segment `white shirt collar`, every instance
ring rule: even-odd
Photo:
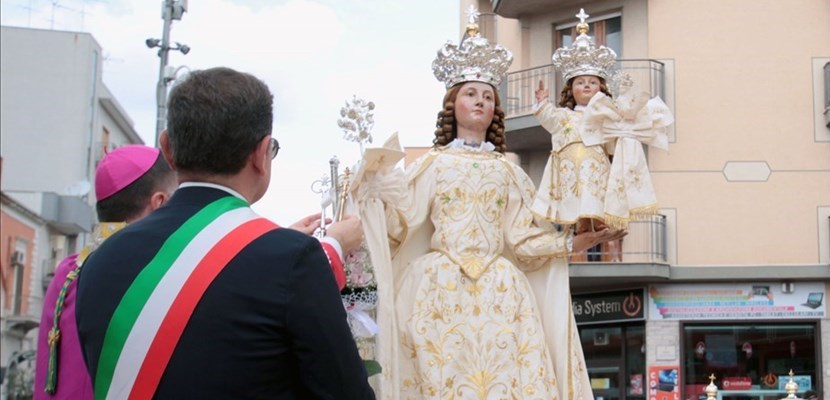
[[[579,105],[575,105],[574,110],[575,111],[582,111],[587,107],[585,106]]]
[[[457,138],[447,145],[447,148],[454,149],[458,149],[488,152],[495,150],[495,147],[492,143],[485,141],[481,143],[477,146],[470,145],[465,142],[464,139]]]
[[[234,190],[228,187],[221,185],[213,183],[207,182],[184,182],[179,185],[179,188],[194,187],[205,187],[217,189],[225,191],[234,196],[246,202],[248,202],[241,194]]]

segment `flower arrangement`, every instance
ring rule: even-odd
[[[370,376],[380,372],[380,366],[374,359],[375,337],[378,332],[378,327],[374,319],[377,302],[377,288],[368,251],[364,243],[356,250],[347,255],[344,265],[347,280],[344,288],[341,292],[341,297],[347,312],[347,319],[358,348],[358,350]]]
[[[365,143],[372,143],[372,138],[371,131],[374,125],[374,117],[372,112],[376,105],[370,101],[366,101],[353,96],[352,100],[346,102],[345,106],[341,108],[340,113],[341,119],[338,120],[338,126],[343,130],[345,139],[359,143],[362,155]]]
[[[344,265],[346,280],[346,284],[341,293],[342,300],[346,310],[349,325],[369,376],[381,373],[381,366],[375,359],[375,337],[378,332],[378,326],[374,320],[377,303],[377,286],[368,248],[364,241],[359,248],[346,255]],[[360,99],[355,96],[340,110],[341,119],[337,122],[339,127],[344,131],[344,139],[359,143],[361,155],[363,154],[365,143],[372,143],[371,129],[374,125],[373,111],[376,105],[372,102]],[[349,176],[347,171],[343,184],[348,185]],[[338,188],[344,195],[349,189]]]

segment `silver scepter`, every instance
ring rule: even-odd
[[[325,222],[327,217],[327,208],[332,205],[331,186],[331,178],[324,175],[319,179],[312,182],[311,191],[321,196],[321,223],[320,227],[316,233],[319,237],[324,237],[326,234],[326,226]]]
[[[339,159],[335,155],[329,160],[330,168],[330,179],[331,181],[330,192],[333,214],[333,221],[338,221],[341,217],[339,210],[340,210],[341,197],[339,179]]]

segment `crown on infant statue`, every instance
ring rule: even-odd
[[[565,47],[557,49],[552,56],[552,62],[555,68],[562,73],[564,83],[575,76],[590,75],[598,76],[606,80],[610,77],[612,68],[616,61],[616,53],[611,49],[604,46],[596,46],[593,38],[587,35],[589,27],[585,20],[590,16],[584,13],[584,9],[580,9],[580,13],[575,16],[581,20],[576,27],[578,35],[571,47]]]
[[[487,83],[497,87],[503,78],[511,64],[513,59],[512,52],[499,45],[491,45],[487,39],[480,36],[477,23],[479,13],[472,5],[467,11],[469,23],[465,37],[458,46],[449,41],[438,50],[437,56],[432,65],[434,75],[440,81],[444,83],[447,89],[462,82],[474,81]]]

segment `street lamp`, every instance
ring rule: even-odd
[[[180,20],[188,7],[188,0],[163,0],[162,4],[163,34],[161,39],[151,38],[146,39],[145,43],[148,48],[159,48],[158,55],[160,59],[159,74],[156,93],[157,101],[157,119],[154,143],[157,148],[160,133],[165,129],[166,121],[167,84],[170,81],[165,73],[168,61],[168,53],[170,50],[179,51],[186,55],[191,51],[190,46],[176,42],[171,47],[170,40],[170,29],[173,20]]]
[[[164,81],[167,86],[172,82],[178,79],[179,72],[183,70],[189,73],[190,69],[186,66],[174,67],[169,65],[165,67],[164,76]]]

